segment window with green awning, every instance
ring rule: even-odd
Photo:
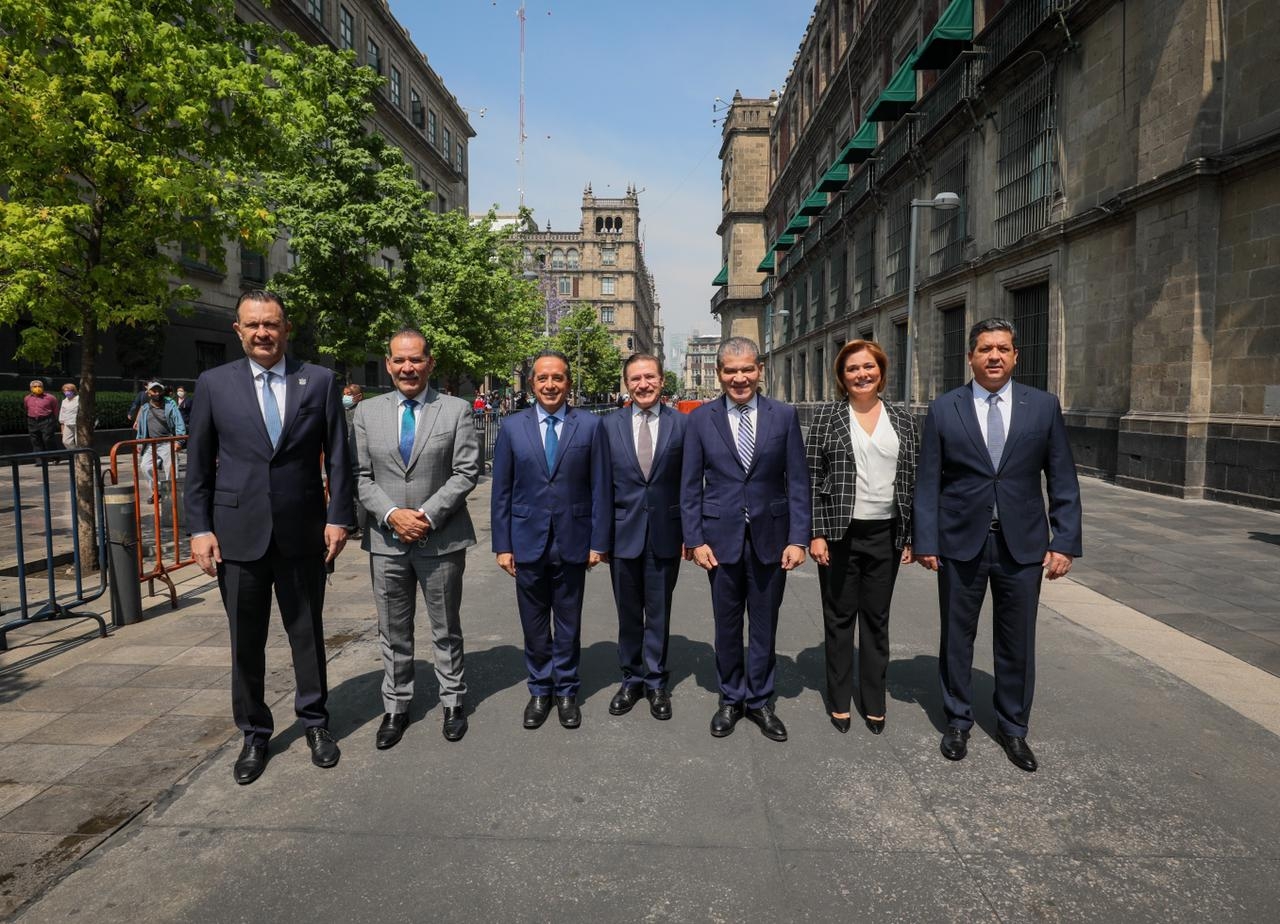
[[[785,231],[792,234],[797,233],[803,234],[808,228],[811,220],[806,216],[797,213],[790,221],[786,227]]]
[[[877,146],[877,128],[875,122],[869,120],[864,122],[858,130],[842,150],[838,158],[838,162],[845,165],[860,163],[868,158]]]
[[[842,189],[849,179],[849,165],[838,161],[822,176],[816,188],[822,192],[833,193]]]
[[[776,264],[775,250],[771,248],[757,267],[758,272],[773,272]]]
[[[867,118],[871,121],[894,121],[910,110],[916,100],[916,75],[914,67],[918,51],[912,51],[868,111]]]
[[[952,0],[919,49],[913,66],[915,70],[943,70],[971,43],[973,35],[973,0]]]
[[[799,211],[799,215],[810,216],[820,215],[825,210],[828,198],[826,193],[815,189],[804,201]]]
[[[772,249],[777,251],[786,250],[792,247],[796,243],[796,239],[794,235],[789,233],[785,233],[779,236]]]
[[[728,267],[726,263],[722,268],[711,284],[716,287],[723,286],[728,284]]]

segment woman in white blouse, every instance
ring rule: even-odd
[[[855,625],[860,623],[858,654],[859,706],[868,728],[878,736],[884,729],[886,674],[889,657],[888,625],[891,596],[900,564],[911,563],[911,517],[918,435],[915,423],[906,412],[880,399],[886,385],[888,358],[878,343],[858,339],[845,344],[833,363],[837,387],[847,398],[821,408],[807,436],[807,459],[812,489],[812,537],[809,550],[818,567],[824,618],[827,697],[831,722],[842,734],[850,729]]]

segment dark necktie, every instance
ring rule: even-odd
[[[547,427],[547,433],[544,447],[548,474],[553,470],[558,444],[558,437],[556,429],[557,418],[553,416],[548,416],[545,420]]]
[[[648,409],[641,411],[639,433],[637,440],[637,455],[641,471],[647,480],[650,475],[653,458],[653,438],[650,420],[652,414]]]
[[[737,445],[740,458],[744,468],[750,468],[755,443],[753,425],[750,415],[751,407],[744,404],[739,407],[740,417]]]
[[[998,406],[1001,399],[998,394],[990,394],[987,399],[988,403],[987,424],[987,442],[990,459],[994,470],[998,470],[1005,444],[1005,435],[1003,419]]]
[[[415,409],[417,405],[416,400],[406,399],[403,403],[404,408],[401,421],[399,447],[403,462],[407,466],[411,457],[415,438]]]
[[[282,429],[282,424],[279,407],[271,383],[275,373],[268,371],[262,374],[262,397],[264,418],[268,434],[274,449],[278,444]]]

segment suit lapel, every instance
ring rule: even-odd
[[[250,417],[254,422],[254,428],[269,451],[271,445],[257,391],[257,384],[254,371],[247,358],[235,361],[232,373],[232,388],[241,394],[241,399],[250,410]]]
[[[541,432],[543,425],[541,425],[536,406],[527,411],[523,423],[526,437],[529,442],[530,449],[535,458],[542,460],[538,468],[549,480],[550,476],[547,472],[545,461],[545,450]]]
[[[956,394],[956,410],[963,428],[973,443],[975,450],[990,464],[990,455],[980,427],[975,408],[972,383]]]
[[[382,397],[384,406],[380,411],[383,433],[385,433],[390,455],[398,466],[407,471],[408,467],[404,463],[399,450],[399,439],[401,420],[400,392],[393,391]]]
[[[415,465],[428,437],[438,421],[440,410],[440,402],[436,399],[437,395],[428,387],[419,396],[419,400],[422,404],[421,412],[416,421],[414,445],[411,451],[409,464],[406,469],[412,469]]]
[[[724,441],[727,449],[736,460],[741,463],[728,421],[727,398],[722,396],[716,398],[712,406],[712,424]]]
[[[751,462],[745,469],[748,474],[753,470],[759,458],[762,447],[765,445],[773,423],[773,409],[770,402],[762,396],[757,396],[756,405],[754,439],[754,449],[751,456]]]
[[[1009,427],[1001,457],[999,469],[1003,469],[1007,461],[1011,457],[1013,448],[1018,440],[1027,428],[1028,416],[1031,412],[1028,387],[1014,382],[1010,393],[1010,397],[1012,402]]]
[[[838,404],[833,414],[833,430],[838,440],[840,440],[844,451],[852,458],[854,453],[853,442],[853,436],[850,425],[850,415],[848,405],[846,401],[842,406]]]
[[[657,418],[659,425],[658,437],[654,447],[654,451],[650,475],[650,479],[657,470],[659,462],[669,445],[674,427],[672,416],[676,412],[668,407],[659,404]]]
[[[553,479],[558,470],[564,457],[564,453],[573,437],[578,425],[577,419],[579,412],[566,407],[564,421],[558,433],[557,449],[550,475]]]
[[[308,379],[306,375],[299,375],[300,371],[304,368],[304,364],[294,361],[286,360],[285,375],[286,394],[285,405],[285,412],[282,424],[280,439],[276,449],[283,445],[296,418],[304,391],[308,384]]]
[[[628,407],[623,413],[617,414],[614,424],[619,439],[624,448],[625,457],[644,481],[644,473],[640,467],[633,432],[633,419],[634,411]],[[655,448],[654,461],[656,465],[657,452]]]

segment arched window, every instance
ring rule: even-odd
[[[551,265],[553,269],[565,269],[565,255],[563,250],[559,248],[555,248],[552,252]]]
[[[523,261],[525,265],[533,263],[533,254],[531,249],[526,247],[523,252]]]
[[[580,256],[579,251],[575,248],[569,248],[566,254],[567,268],[572,269],[578,269],[580,266]]]
[[[616,216],[614,219],[614,229],[615,233],[621,234],[623,229],[623,220],[621,216]]]
[[[601,233],[604,229],[604,219],[601,217],[597,217],[595,221],[595,227],[596,233]]]

